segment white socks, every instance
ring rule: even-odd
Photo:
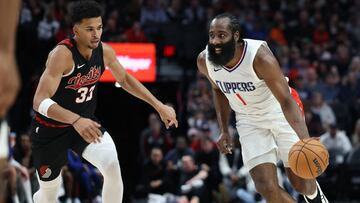
[[[103,203],[121,203],[123,196],[123,183],[121,175],[119,162],[118,160],[116,148],[114,143],[110,135],[106,131],[101,139],[101,143],[92,143],[87,146],[83,152],[82,156],[96,167],[97,167],[103,176],[104,177],[104,181],[102,193]]]
[[[38,178],[40,189],[34,194],[33,198],[35,203],[56,203],[57,201],[57,195],[58,191],[61,186],[62,178],[60,173],[58,177],[51,181],[42,181]]]

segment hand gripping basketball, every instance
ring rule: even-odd
[[[299,141],[293,145],[289,152],[288,159],[291,170],[298,176],[305,179],[313,179],[317,177],[323,173],[327,167],[329,163],[329,154],[325,146],[320,143],[317,138],[306,138]]]

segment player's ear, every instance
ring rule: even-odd
[[[234,34],[235,43],[236,42],[238,42],[240,38],[240,34],[239,31],[236,31]]]
[[[76,25],[74,25],[72,29],[73,29],[73,33],[76,35],[78,35],[78,29]]]

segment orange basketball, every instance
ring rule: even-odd
[[[312,179],[317,177],[323,173],[327,167],[329,163],[329,155],[327,150],[324,145],[323,145],[317,140],[313,138],[308,138],[301,140],[294,144],[290,150],[288,157],[289,166],[294,173],[300,177],[307,179]]]

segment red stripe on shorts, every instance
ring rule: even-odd
[[[72,126],[70,125],[59,125],[50,123],[40,118],[39,116],[35,115],[35,117],[34,117],[36,121],[37,121],[41,124],[47,127],[56,128],[64,128]]]

